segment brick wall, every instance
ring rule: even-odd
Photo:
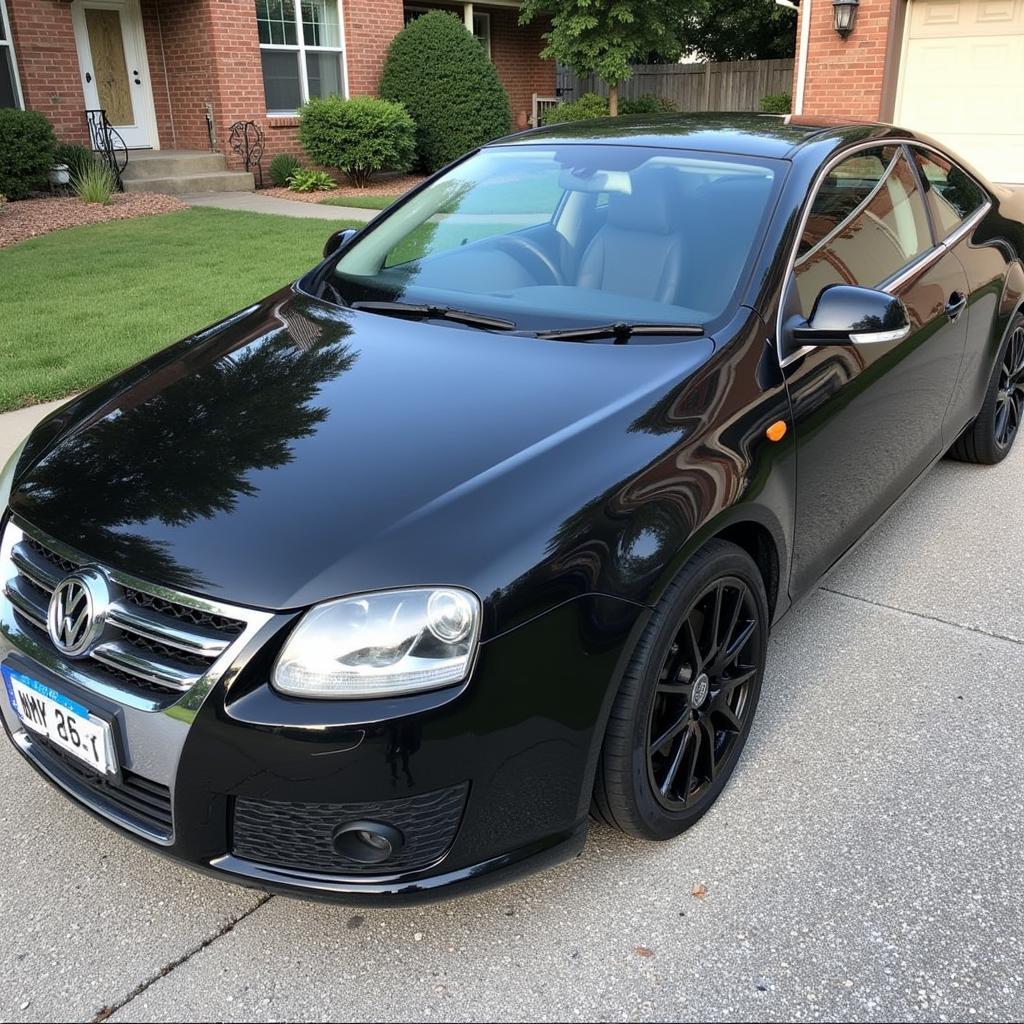
[[[475,9],[489,12],[491,16],[491,54],[500,78],[510,98],[514,127],[525,128],[531,115],[533,93],[549,97],[555,96],[556,80],[556,69],[553,61],[540,60],[539,54],[545,45],[541,34],[550,28],[547,23],[538,20],[524,27],[518,24],[518,11],[505,8],[488,8],[481,6]]]
[[[160,143],[163,148],[174,148],[175,144],[164,52],[162,47],[161,14],[157,0],[140,0],[142,18],[158,134]]]
[[[803,113],[812,116],[837,116],[868,120],[878,119],[880,115],[888,29],[892,3],[904,0],[861,0],[853,33],[844,42],[833,29],[833,8],[830,0],[814,0],[812,8]],[[806,11],[806,0],[802,4],[797,32],[798,61],[794,79],[794,98],[799,70],[799,43]]]
[[[212,59],[209,41],[209,13],[207,5],[189,0],[142,0],[144,20],[149,7],[153,10],[146,22],[147,43],[160,136],[161,149],[207,149],[209,145],[204,104],[213,102]]]
[[[59,140],[87,143],[88,133],[84,118],[84,104],[80,72],[69,3],[58,0],[8,0],[7,6],[25,105],[45,115],[53,125]]]
[[[346,56],[350,94],[354,96],[376,94],[388,46],[393,38],[404,27],[404,6],[401,0],[343,0],[347,51]]]
[[[238,120],[255,120],[265,131],[266,143],[265,169],[273,154],[284,151],[300,152],[296,139],[296,118],[267,118],[254,0],[141,0],[157,125],[162,149],[208,149],[206,105],[212,105],[218,148],[226,152],[230,125]],[[83,96],[69,2],[65,0],[7,0],[26,104],[51,119],[60,138],[87,142]],[[519,27],[516,10],[478,5],[477,9],[491,14],[492,58],[511,101],[514,125],[524,127],[531,111],[532,94],[554,95],[555,65],[540,59],[542,25]],[[374,95],[377,89],[387,47],[404,23],[402,0],[343,0],[348,80],[350,95]],[[242,160],[228,153],[229,166],[239,166]]]

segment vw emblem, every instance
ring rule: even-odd
[[[53,591],[48,607],[47,624],[49,637],[59,652],[67,657],[78,657],[84,654],[99,638],[103,632],[110,601],[110,590],[105,576],[97,569],[83,569],[64,579]]]

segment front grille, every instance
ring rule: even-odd
[[[233,851],[236,856],[264,864],[304,871],[345,874],[385,874],[424,868],[437,860],[450,848],[462,817],[469,786],[466,782],[457,786],[407,798],[369,803],[304,803],[236,798],[233,821]],[[339,826],[356,821],[373,821],[393,826],[403,834],[405,842],[396,855],[382,862],[368,866],[340,856],[334,848],[334,833]]]
[[[245,632],[248,623],[244,618],[221,614],[200,599],[155,587],[150,591],[139,581],[105,570],[111,582],[112,601],[107,612],[107,627],[100,640],[76,666],[88,675],[119,685],[175,698],[193,687],[222,657],[226,657],[232,644]],[[3,537],[2,580],[4,593],[21,628],[57,653],[47,634],[47,610],[52,590],[70,573],[95,563],[28,527],[9,523]]]
[[[81,764],[73,757],[43,737],[31,733],[28,749],[30,755],[73,792],[84,790],[93,798],[112,807],[116,812],[136,825],[165,839],[169,839],[172,833],[172,815],[171,794],[168,787],[140,776],[126,769],[122,769],[120,782],[96,774]]]

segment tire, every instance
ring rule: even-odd
[[[978,416],[949,450],[950,458],[965,462],[992,466],[1000,462],[1008,455],[1019,432],[1024,411],[1024,315],[1018,314],[1012,322],[996,361],[983,404]]]
[[[592,805],[593,817],[636,838],[670,840],[690,827],[711,807],[732,774],[750,731],[763,679],[769,623],[765,586],[757,566],[747,553],[731,543],[715,539],[691,559],[668,588],[652,614],[624,676],[611,712],[599,760]]]

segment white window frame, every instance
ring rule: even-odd
[[[484,45],[488,58],[493,60],[491,42],[491,12],[478,12],[472,11],[473,27],[472,35]],[[413,4],[404,4],[404,12],[413,12],[417,14],[424,14],[436,10],[444,10],[445,8],[430,7]],[[481,26],[486,25],[486,35],[477,31],[478,21]],[[452,11],[448,13],[456,13]]]
[[[488,58],[493,60],[492,56],[491,41],[491,16],[489,12],[473,12],[473,36],[484,44]],[[481,26],[486,26],[485,32],[478,31],[478,21]]]
[[[300,102],[304,104],[309,98],[308,70],[306,60],[306,53],[332,53],[340,56],[343,98],[347,98],[349,94],[347,59],[343,0],[324,0],[336,4],[339,29],[339,47],[306,45],[304,38],[301,10],[301,0],[281,0],[286,5],[291,3],[295,22],[297,45],[266,43],[259,43],[260,50],[291,52],[295,54],[299,70]],[[267,117],[294,117],[298,110],[267,109]]]
[[[10,23],[6,7],[6,0],[0,0],[0,18],[2,22],[4,39],[0,41],[0,48],[5,47],[9,49],[10,63],[13,75],[15,98],[18,104],[18,109],[25,109],[24,97],[21,86],[17,60]]]

